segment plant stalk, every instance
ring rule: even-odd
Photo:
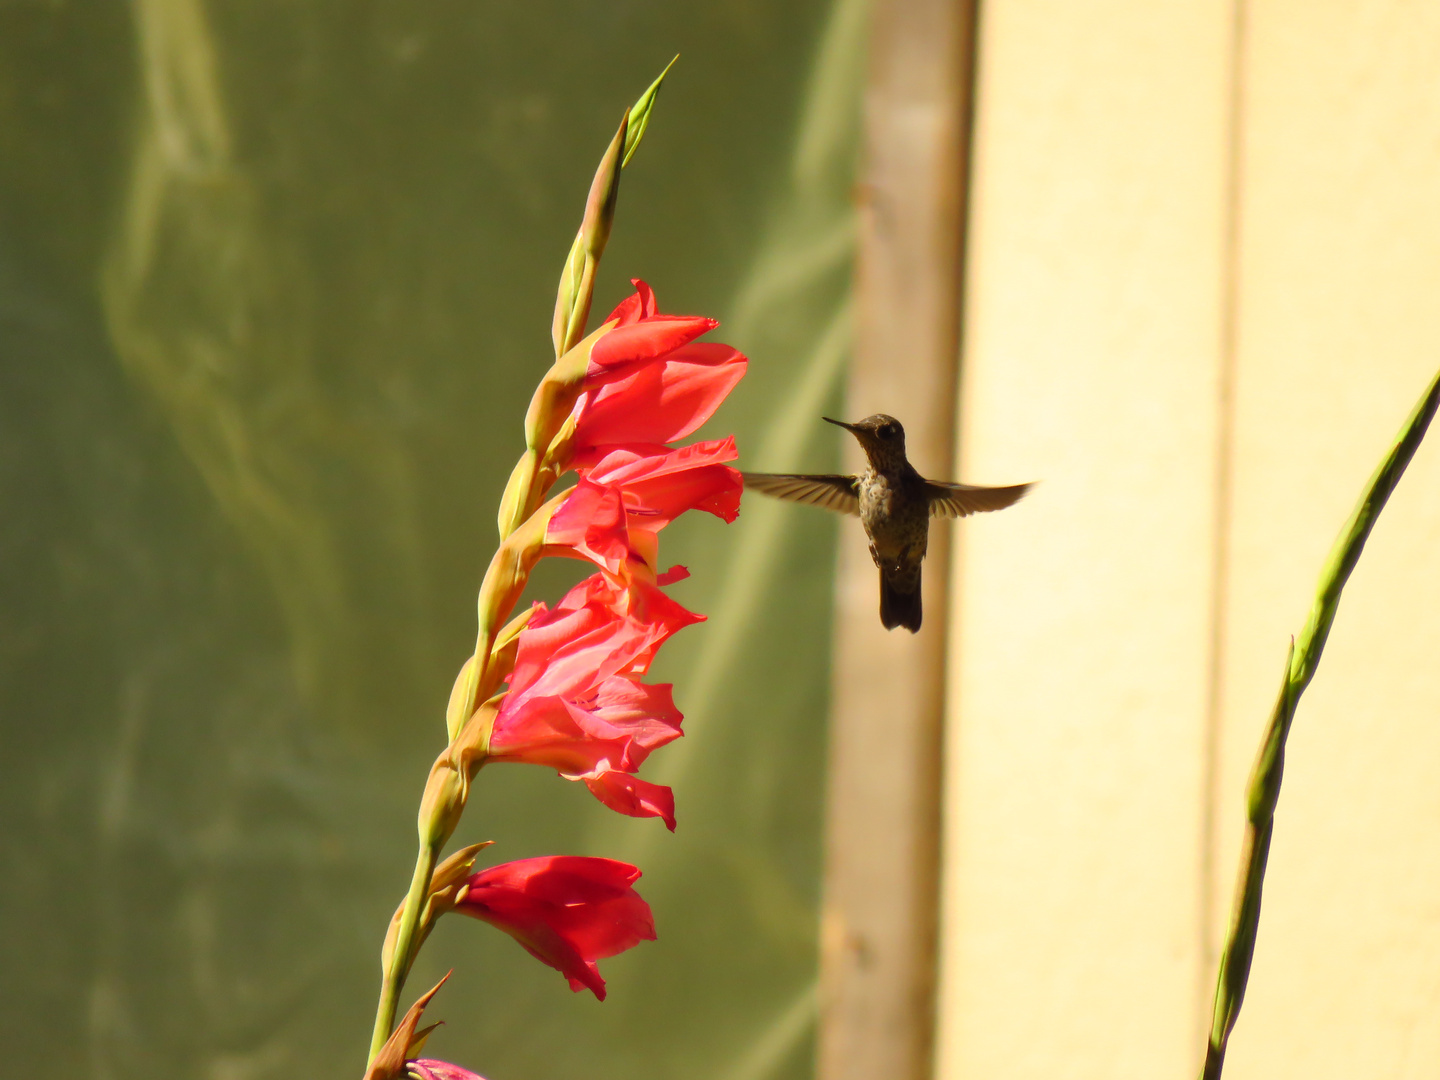
[[[438,854],[438,845],[422,843],[409,891],[406,897],[401,919],[390,961],[384,973],[371,1044],[367,1061],[374,1058],[391,1034],[397,1012],[399,997],[410,968],[414,940],[422,908],[427,897]]]
[[[1345,586],[1358,561],[1375,522],[1419,446],[1440,403],[1440,378],[1437,374],[1413,410],[1384,460],[1372,475],[1366,489],[1337,538],[1322,569],[1315,602],[1298,639],[1292,640],[1279,695],[1250,779],[1247,795],[1247,827],[1229,934],[1221,959],[1202,1080],[1220,1080],[1229,1038],[1243,1002],[1257,939],[1264,879],[1283,774],[1285,747],[1299,700],[1315,674]]]

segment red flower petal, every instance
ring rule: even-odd
[[[637,769],[652,751],[680,736],[682,716],[674,706],[670,685],[649,685],[639,682],[661,644],[676,631],[701,619],[665,595],[659,587],[637,577],[621,583],[598,573],[571,589],[553,612],[537,603],[536,612],[520,635],[510,687],[494,721],[488,746],[491,761],[543,765],[572,778],[604,769],[628,772]]]
[[[718,321],[705,317],[664,315],[616,328],[601,336],[592,347],[586,377],[586,388],[591,388],[614,377],[625,366],[652,360],[686,345],[718,326]]]
[[[520,705],[496,719],[489,748],[491,760],[547,766],[565,774],[589,772],[603,762],[625,762],[631,758],[632,735],[596,720],[585,709],[557,697],[527,697]],[[641,761],[648,751],[640,750]]]
[[[622,772],[608,770],[580,777],[599,801],[617,812],[635,817],[661,817],[669,830],[674,833],[676,826],[673,791],[668,787],[653,784]]]
[[[471,877],[464,898],[455,909],[506,931],[541,961],[565,974],[574,990],[586,987],[603,1001],[606,987],[594,961],[626,951],[641,940],[655,940],[652,912],[631,886],[641,875],[636,867],[610,859],[569,856],[550,856],[516,861],[482,871]]]
[[[674,705],[671,684],[643,684],[628,678],[617,676],[603,683],[586,712],[587,726],[599,731],[609,731],[630,740],[624,766],[628,771],[639,766],[650,752],[680,737],[683,716]]]
[[[631,279],[631,283],[636,289],[636,293],[624,299],[620,303],[604,321],[618,321],[620,325],[627,325],[648,317],[654,317],[657,307],[653,291],[642,279]]]
[[[553,514],[546,528],[546,543],[551,546],[571,549],[578,557],[587,559],[613,573],[619,572],[631,554],[626,517],[619,491],[601,486],[582,478],[574,490]]]
[[[656,628],[594,603],[573,609],[558,608],[553,612],[546,612],[542,603],[522,634],[509,687],[515,699],[529,695],[586,695],[598,682],[619,671],[626,670],[653,649]]]
[[[594,448],[574,463],[583,477],[600,484],[623,489],[625,509],[632,515],[631,525],[656,532],[688,509],[701,509],[730,522],[738,515],[742,486],[741,473],[723,464],[738,457],[732,436],[673,449],[651,444],[632,444]]]
[[[657,576],[656,583],[661,586],[666,586],[691,577],[690,573],[685,566],[677,564]],[[704,616],[697,616],[697,619],[703,620]]]
[[[577,403],[576,450],[603,444],[644,442],[665,444],[689,435],[708,419],[746,371],[747,359],[730,345],[700,342],[682,347],[615,380],[583,393]]]
[[[676,565],[657,577],[653,583],[641,576],[631,576],[619,579],[603,574],[596,574],[575,586],[557,606],[555,610],[570,610],[583,605],[596,605],[644,622],[659,622],[669,625],[671,633],[695,622],[704,621],[705,617],[688,611],[657,587],[687,578],[690,574],[685,567]]]
[[[704,619],[681,606],[656,586],[636,576],[620,583],[603,574],[595,574],[573,587],[552,612],[541,603],[520,636],[509,688],[515,700],[527,693],[582,696],[616,672],[643,674],[661,644],[679,630]]]
[[[601,766],[632,771],[638,768],[652,751],[680,737],[682,716],[674,707],[670,684],[646,685],[621,675],[606,680],[588,700],[574,701],[551,696],[518,698],[520,704],[497,715],[490,742],[490,758],[497,762],[513,762],[548,766],[566,775],[586,774]]]

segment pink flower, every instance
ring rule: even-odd
[[[416,1059],[406,1062],[407,1076],[413,1080],[484,1080],[484,1078],[471,1071],[449,1063],[432,1059]]]
[[[485,921],[509,934],[538,959],[566,975],[573,991],[588,988],[602,1001],[606,988],[595,961],[621,953],[644,940],[655,940],[652,910],[630,886],[642,875],[636,867],[611,859],[571,856],[548,856],[511,862],[479,872],[470,878],[468,890],[455,910]]]

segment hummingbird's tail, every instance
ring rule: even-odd
[[[896,577],[887,576],[882,570],[880,577],[880,617],[887,631],[901,625],[913,633],[920,629],[922,619],[921,584],[920,570],[917,565],[912,578],[908,573],[903,582]],[[902,585],[909,590],[902,592]]]

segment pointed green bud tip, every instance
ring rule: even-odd
[[[621,168],[621,156],[630,119],[626,113],[622,118],[619,126],[598,167],[588,196],[580,233],[580,242],[587,256],[597,260],[603,251],[610,233],[618,197]],[[580,283],[576,293],[584,291],[583,269]],[[588,297],[584,297],[585,305],[588,309]]]
[[[629,112],[622,167],[627,166],[645,133],[653,106],[663,81],[671,68],[679,58],[678,53],[641,96]]]

